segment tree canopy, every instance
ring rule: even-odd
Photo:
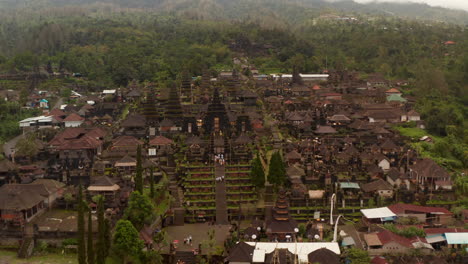
[[[141,253],[144,246],[144,242],[139,238],[139,233],[130,221],[126,220],[119,220],[115,227],[115,231],[113,237],[113,246],[115,253],[121,256],[124,260],[130,257],[139,257]]]
[[[124,214],[124,218],[130,221],[137,229],[141,229],[145,223],[151,220],[154,216],[154,206],[148,196],[141,194],[137,191],[134,191],[130,196],[128,203],[128,207],[125,210]]]
[[[277,150],[271,157],[269,163],[268,179],[269,183],[273,184],[276,186],[281,186],[285,184],[286,180],[286,173],[285,166],[280,153]]]

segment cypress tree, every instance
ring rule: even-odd
[[[78,263],[81,264],[86,264],[86,255],[85,234],[85,229],[84,210],[84,206],[82,188],[81,183],[79,186],[79,190],[77,199],[78,211],[78,217],[77,221],[78,225],[77,229],[78,231]]]
[[[259,156],[258,153],[256,157],[252,162],[252,168],[250,173],[252,181],[255,186],[259,188],[264,187],[265,183],[265,175],[264,170]]]
[[[155,194],[154,185],[154,167],[151,167],[150,170],[150,197],[153,198],[154,198]]]
[[[140,192],[140,194],[143,194],[143,185],[142,166],[141,147],[141,145],[138,145],[137,152],[137,162],[136,167],[135,186],[135,190]]]
[[[103,197],[100,197],[98,201],[97,215],[98,221],[98,239],[97,243],[96,262],[98,264],[105,264],[106,254],[105,254],[107,250],[106,248],[105,235],[106,226],[105,225],[104,210],[104,206]]]
[[[111,233],[111,225],[108,219],[104,219],[104,241],[105,257],[109,256],[109,252],[111,245],[111,238],[112,240]]]
[[[88,212],[88,232],[87,251],[87,263],[90,264],[94,264],[95,262],[95,258],[93,240],[92,218],[91,207]]]
[[[272,184],[279,186],[285,183],[285,175],[286,173],[283,161],[279,152],[275,152],[272,156],[270,160],[269,166],[268,181]]]

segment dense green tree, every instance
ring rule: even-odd
[[[154,180],[154,167],[151,167],[150,170],[150,174],[149,178],[150,184],[150,197],[153,198],[155,197],[155,193]]]
[[[130,257],[138,258],[142,252],[144,245],[143,241],[139,237],[139,233],[129,220],[119,220],[116,225],[115,230],[113,237],[113,244],[114,252],[122,258],[122,263],[127,263],[127,259]]]
[[[364,250],[354,247],[346,250],[345,254],[347,259],[347,260],[351,261],[348,263],[353,264],[369,264],[370,262],[370,258],[368,252]]]
[[[17,156],[21,156],[29,158],[32,158],[36,156],[39,152],[39,148],[37,144],[36,143],[36,137],[34,133],[27,133],[25,137],[21,138],[17,143],[15,147],[16,150],[15,153]]]
[[[142,160],[141,145],[138,145],[137,150],[136,164],[135,183],[135,190],[143,194],[143,175]]]
[[[130,196],[128,203],[128,207],[125,210],[124,215],[124,219],[130,220],[137,229],[141,229],[145,223],[148,223],[154,216],[154,207],[149,197],[141,194],[137,191],[134,191]]]
[[[94,264],[95,262],[95,258],[94,245],[93,240],[94,242],[93,235],[93,231],[92,218],[91,207],[88,211],[88,226],[87,233],[88,237],[87,244],[87,253],[86,251],[87,257],[87,264]]]
[[[268,179],[269,183],[273,184],[276,186],[281,186],[285,184],[286,180],[286,172],[283,160],[282,159],[281,154],[277,151],[271,156],[269,164]]]
[[[109,256],[109,254],[112,242],[111,224],[109,220],[109,219],[106,218],[104,221],[104,242],[105,256]]]
[[[99,264],[105,264],[105,260],[108,254],[109,249],[108,246],[108,242],[106,241],[108,234],[105,233],[109,231],[108,229],[107,231],[106,224],[105,220],[106,221],[104,213],[104,199],[101,195],[98,200],[97,209],[98,235],[96,247],[96,263]]]
[[[83,200],[83,192],[82,187],[83,186],[79,185],[78,190],[77,203],[76,201],[78,211],[77,222],[78,227],[77,228],[77,232],[78,238],[77,236],[78,244],[78,263],[81,264],[86,264],[86,255],[85,224],[84,212],[85,210],[85,204]]]
[[[252,168],[250,172],[250,174],[253,184],[258,188],[260,188],[264,187],[265,183],[265,174],[263,166],[260,159],[260,156],[257,154],[256,158],[252,160]]]

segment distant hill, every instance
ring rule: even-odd
[[[461,10],[456,10],[430,6],[426,4],[410,3],[379,3],[373,2],[365,4],[357,3],[351,0],[332,1],[318,0],[98,0],[0,0],[0,8],[6,9],[17,8],[30,8],[74,6],[92,6],[96,7],[103,6],[110,8],[139,8],[152,9],[156,12],[163,12],[179,14],[207,19],[224,19],[257,20],[264,19],[271,20],[277,23],[295,23],[300,22],[305,18],[310,18],[325,13],[333,13],[349,15],[384,16],[443,22],[464,25],[468,25],[468,12]]]

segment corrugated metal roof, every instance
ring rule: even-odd
[[[360,210],[363,215],[368,219],[385,218],[390,217],[394,217],[397,215],[391,211],[388,207],[379,207],[381,208],[363,209]]]
[[[433,236],[427,236],[426,239],[428,243],[433,244],[431,243],[436,243],[441,242],[446,240],[444,236],[442,235],[435,235]]]
[[[256,249],[255,251],[254,249],[252,261],[254,263],[264,263],[265,261],[265,259],[266,251],[261,249]]]
[[[468,232],[463,232],[465,233],[445,233],[445,236],[447,240],[447,244],[468,244]]]
[[[358,183],[350,182],[340,182],[340,186],[342,189],[347,188],[356,189],[360,189],[359,185]]]

